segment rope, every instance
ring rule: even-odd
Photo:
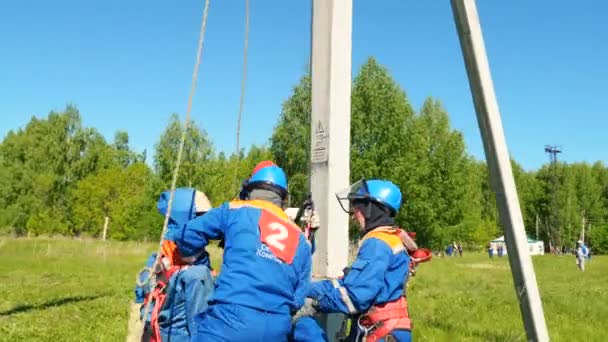
[[[192,102],[196,87],[198,73],[201,59],[207,20],[209,4],[210,0],[206,0],[203,14],[202,23],[200,31],[195,65],[192,77],[191,87],[188,102],[186,113],[185,126],[182,132],[180,143],[176,160],[176,165],[174,170],[167,210],[164,220],[163,227],[160,237],[158,252],[152,269],[157,271],[162,254],[162,248],[163,238],[166,232],[172,208],[172,204],[176,187],[186,136],[188,130],[190,125],[190,119],[192,106]],[[151,290],[148,294],[148,301],[144,313],[144,319],[149,311],[150,302],[149,297],[152,292]],[[150,272],[146,283],[153,277],[154,272]]]
[[[243,65],[241,83],[241,91],[239,105],[239,109],[237,119],[236,142],[236,152],[237,160],[235,168],[234,177],[234,182],[238,188],[239,183],[238,180],[238,172],[240,164],[240,134],[242,114],[243,112],[246,86],[247,70],[248,51],[249,31],[249,25],[250,11],[249,0],[245,0],[246,5],[245,16],[245,35],[244,39],[243,60]]]

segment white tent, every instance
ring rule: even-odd
[[[537,240],[528,237],[528,250],[530,255],[544,255],[544,242]],[[507,255],[507,249],[506,244],[504,239],[504,235],[495,239],[490,242],[491,247],[497,252],[499,246],[503,245],[503,254]]]

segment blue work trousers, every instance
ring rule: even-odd
[[[240,305],[232,304],[214,303],[209,306],[207,311],[196,317],[196,321],[198,329],[192,337],[192,341],[220,342],[267,342],[271,341],[282,342],[286,342],[291,331],[291,316],[288,314],[269,313]]]

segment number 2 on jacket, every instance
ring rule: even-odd
[[[281,219],[272,213],[266,210],[262,210],[259,222],[261,242],[265,243],[276,257],[286,263],[291,264],[295,255],[299,240],[300,230],[293,224],[287,221]]]

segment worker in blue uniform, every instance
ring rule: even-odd
[[[327,336],[319,326],[314,316],[315,312],[305,313],[301,311],[296,314],[292,320],[293,324],[292,332],[289,339],[290,342],[327,341]],[[308,198],[303,204],[302,208],[287,208],[288,216],[291,212],[290,218],[295,222],[304,226],[304,229],[308,228],[309,233],[308,240],[311,246],[311,254],[314,254],[316,242],[315,233],[319,228],[320,224],[317,212],[312,204],[312,199]],[[297,213],[304,210],[299,220]]]
[[[401,205],[402,195],[398,187],[390,181],[382,180],[363,180],[351,185],[348,189],[337,196],[344,210],[354,218],[362,229],[363,235],[356,259],[341,279],[324,280],[313,283],[303,311],[330,313],[334,312],[343,313],[354,318],[348,341],[411,341],[411,326],[404,289],[409,275],[410,257],[400,237],[401,231],[395,224],[395,217]],[[306,323],[303,329],[310,330],[299,332],[296,323],[296,335],[316,334],[311,331],[312,325]]]
[[[154,252],[148,259],[145,270],[140,276],[140,283],[136,288],[136,302],[142,303],[151,290],[153,295],[147,298],[153,302],[149,306],[144,304],[141,308],[143,317],[143,311],[147,306],[149,310],[144,320],[145,322],[143,340],[182,341],[190,341],[190,332],[196,330],[195,326],[194,317],[207,308],[207,301],[213,290],[213,280],[208,252],[204,251],[187,262],[182,261],[179,255],[174,241],[180,235],[185,223],[194,218],[202,216],[211,209],[211,204],[204,193],[190,188],[179,188],[175,190],[167,230],[162,241],[161,260],[164,267],[155,270],[156,281],[163,281],[166,287],[149,284],[145,281],[157,256]],[[162,216],[166,215],[170,195],[170,191],[165,191],[161,195],[156,208]]]
[[[199,329],[193,334],[193,341],[286,341],[291,330],[291,317],[303,304],[310,287],[311,267],[310,247],[298,226],[292,222],[284,211],[287,197],[287,177],[280,167],[273,165],[258,170],[244,185],[246,191],[245,200],[232,201],[210,211],[204,216],[190,221],[177,241],[178,250],[183,257],[195,256],[204,249],[210,239],[224,239],[223,265],[215,283],[215,290],[209,302],[209,309],[195,318]]]

